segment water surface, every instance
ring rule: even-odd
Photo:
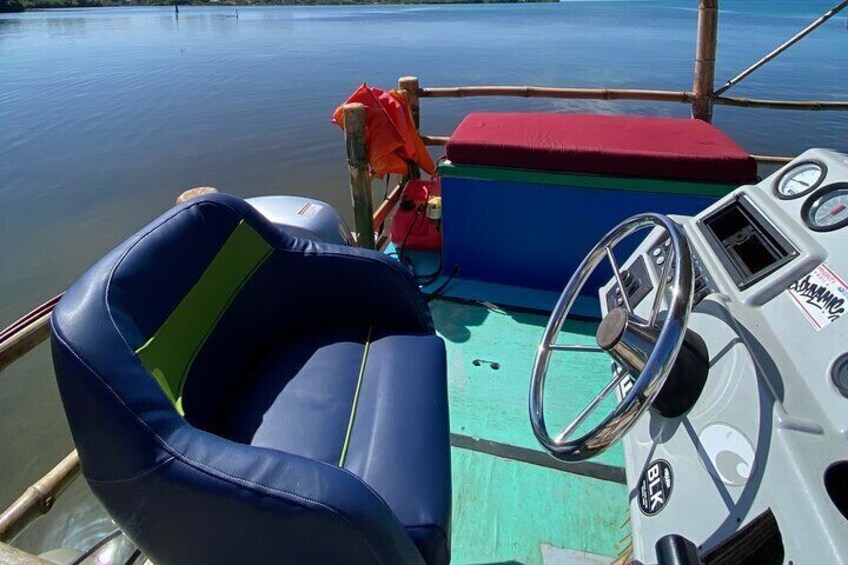
[[[184,188],[207,184],[243,196],[281,193],[311,195],[328,201],[350,217],[341,131],[329,125],[329,113],[363,81],[391,88],[402,75],[418,75],[425,86],[505,84],[555,86],[685,89],[691,88],[697,1],[587,1],[538,5],[291,7],[253,7],[235,8],[182,7],[178,20],[170,8],[131,8],[56,10],[0,16],[0,327],[67,286],[97,258],[171,204]],[[0,377],[0,507],[6,504],[72,448],[50,370],[46,347]],[[848,99],[848,31],[842,14],[731,91],[740,96],[783,99]],[[717,77],[727,79],[827,10],[833,0],[722,0]],[[714,122],[752,153],[793,155],[813,145],[848,150],[848,114],[717,108]],[[424,132],[448,135],[467,111],[520,109],[688,116],[688,106],[661,103],[500,99],[424,100],[422,118]],[[65,514],[71,529],[87,521],[84,510]],[[58,531],[46,546],[61,544],[67,531]],[[24,545],[38,547],[34,534]]]

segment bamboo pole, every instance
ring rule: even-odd
[[[0,343],[0,373],[10,365],[40,344],[50,335],[50,322],[51,312],[47,311],[35,319],[6,339]]]
[[[419,89],[419,80],[417,77],[407,76],[405,77],[401,77],[398,82],[398,87],[400,91],[404,92],[411,111],[416,129],[420,129],[420,112]]]
[[[775,109],[796,110],[821,111],[844,111],[848,110],[848,101],[786,101],[755,99],[719,96],[714,99],[715,103],[721,105],[744,107],[754,107]]]
[[[376,232],[381,224],[385,221],[393,208],[400,199],[403,185],[399,183],[390,193],[387,197],[378,207],[373,216],[373,229]]]
[[[692,117],[710,123],[712,118],[712,100],[714,86],[718,20],[718,0],[699,0],[696,55],[693,90],[694,98],[692,105]]]
[[[80,470],[80,463],[77,451],[75,450],[68,455],[55,467],[35,483],[26,489],[22,495],[0,515],[0,542],[6,542],[12,539],[36,518],[48,512],[52,507],[56,499],[69,485],[76,477]]]
[[[751,155],[756,161],[760,163],[773,164],[785,164],[791,162],[795,157],[781,156],[759,155]]]
[[[357,233],[357,243],[359,247],[374,249],[375,241],[373,226],[373,207],[370,178],[368,170],[366,136],[365,105],[358,103],[353,103],[344,105],[344,126],[350,183],[350,187],[354,211],[355,228]]]
[[[452,87],[422,88],[419,92],[420,98],[450,98],[500,96],[578,99],[632,100],[690,103],[697,104],[697,97],[694,93],[653,90],[601,89],[525,87],[496,87]],[[722,97],[713,97],[712,102],[726,105],[771,107],[789,109],[834,110],[845,110],[848,106],[848,101],[793,101],[751,100],[742,98]]]
[[[4,543],[0,542],[0,563],[7,565],[55,565],[53,561],[48,561],[41,558],[18,549]]]
[[[185,191],[178,196],[176,200],[176,205],[200,196],[215,194],[219,192],[215,187],[207,186],[199,186]]]
[[[466,87],[437,87],[419,88],[419,98],[455,98],[489,96],[538,98],[575,99],[663,101],[685,103],[691,103],[694,99],[692,93],[683,91],[650,90],[638,89],[576,88],[561,88],[522,86],[470,86]]]
[[[819,27],[847,6],[848,6],[848,0],[843,0],[840,4],[831,9],[822,16],[813,22],[788,40],[728,81],[714,93],[719,96],[743,80],[755,71],[776,57],[810,33]]]
[[[449,136],[435,136],[421,135],[422,139],[425,145],[432,146],[442,146],[446,145],[449,139]]]
[[[50,334],[50,317],[55,306],[64,294],[63,292],[40,305],[22,317],[0,332],[0,372],[44,341]]]
[[[399,78],[398,84],[398,88],[404,95],[409,105],[413,120],[416,130],[420,130],[420,113],[419,90],[419,81],[417,77],[408,76]],[[420,169],[417,163],[409,162],[409,176],[414,179],[419,179],[421,175]]]

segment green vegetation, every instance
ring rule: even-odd
[[[493,3],[516,3],[555,2],[559,0],[371,0],[367,2],[360,0],[178,0],[179,5],[350,5],[368,3],[377,4],[451,4],[466,3],[470,4]],[[81,7],[122,6],[159,6],[174,5],[174,0],[0,0],[0,12],[13,12],[22,11],[28,8],[58,8]]]
[[[21,12],[25,10],[27,6],[20,0],[0,0],[0,13]]]

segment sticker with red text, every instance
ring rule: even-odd
[[[786,291],[790,297],[803,313],[812,326],[818,331],[841,318],[848,309],[848,285],[826,265],[823,263],[811,272],[792,284]]]

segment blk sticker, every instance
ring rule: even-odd
[[[667,503],[671,495],[673,486],[673,473],[670,465],[667,461],[659,459],[652,462],[647,466],[641,475],[637,497],[640,509],[645,515],[651,516],[660,512]]]

